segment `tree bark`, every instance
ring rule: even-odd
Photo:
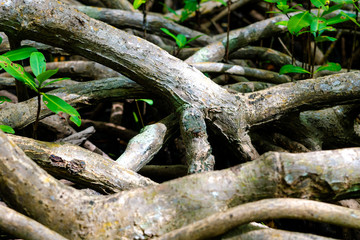
[[[300,154],[276,153],[269,153],[254,161],[225,170],[192,175],[144,189],[136,189],[108,196],[92,196],[61,184],[41,169],[30,159],[4,134],[0,132],[0,149],[2,153],[0,157],[0,168],[2,172],[0,178],[2,198],[13,206],[24,211],[31,217],[61,234],[71,239],[104,239],[116,236],[127,238],[159,236],[165,233],[215,213],[246,202],[275,197],[299,197],[312,199],[327,200],[341,199],[359,195],[360,167],[358,161],[360,154],[360,150],[355,148],[333,151],[324,151]]]

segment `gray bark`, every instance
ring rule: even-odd
[[[358,148],[333,151],[325,151],[300,154],[276,153],[269,153],[254,161],[225,170],[192,175],[144,189],[135,189],[108,196],[92,196],[61,184],[41,169],[30,159],[4,134],[0,132],[0,149],[2,153],[0,157],[0,167],[3,172],[0,176],[1,194],[5,201],[15,207],[24,211],[34,219],[71,239],[106,239],[119,237],[124,239],[141,238],[160,235],[215,213],[243,203],[267,198],[280,197],[298,197],[323,200],[341,199],[351,196],[359,196],[360,166],[358,162],[360,153]]]
[[[12,141],[0,132],[0,194],[4,201],[37,221],[70,239],[120,239],[147,238],[161,235],[216,213],[247,202],[274,197],[295,197],[330,201],[359,196],[360,168],[359,161],[360,153],[358,148],[333,151],[325,151],[300,154],[270,153],[259,156],[248,133],[251,127],[273,121],[299,110],[319,108],[340,103],[358,102],[360,97],[359,72],[348,73],[276,86],[255,93],[239,94],[230,92],[214,83],[197,70],[152,44],[87,16],[67,6],[53,0],[6,0],[0,7],[0,30],[23,39],[30,39],[66,49],[109,67],[134,80],[138,85],[128,79],[112,79],[80,84],[53,91],[74,106],[90,103],[104,99],[138,98],[156,94],[169,101],[178,117],[184,140],[190,150],[189,158],[195,161],[196,170],[205,170],[212,161],[211,148],[206,136],[209,130],[221,136],[224,141],[232,146],[240,160],[254,160],[226,170],[196,174],[158,185],[150,182],[147,188],[137,188],[106,196],[94,196],[62,184],[40,168]],[[35,100],[27,101],[0,111],[0,122],[14,127],[21,128],[33,122],[35,117]],[[86,172],[87,162],[82,159],[72,159],[72,156],[53,160],[54,167],[65,169],[76,176]],[[248,42],[249,34],[245,33],[237,36],[233,49]],[[254,31],[250,34],[258,37],[273,34],[270,30],[283,31],[274,26],[265,31],[263,35]],[[49,111],[42,108],[41,117],[48,115]],[[113,174],[109,168],[102,174]],[[50,151],[45,156],[48,162]],[[263,21],[259,26],[266,25]]]

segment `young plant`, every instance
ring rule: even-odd
[[[136,113],[133,110],[132,114],[133,113],[134,120],[138,125],[139,119],[140,118],[142,128],[143,126],[144,128],[144,122],[142,118],[142,116],[139,106],[138,101],[142,101],[150,105],[153,105],[153,100],[149,99],[135,99],[135,101],[137,109],[138,115],[139,113],[139,118],[138,118]]]
[[[37,49],[33,47],[27,46],[23,46],[19,48],[14,50],[9,51],[0,56],[2,56],[6,57],[12,61],[16,61],[23,60],[27,58],[29,58],[30,54],[37,51]],[[14,129],[9,126],[5,125],[0,125],[0,129],[5,132],[10,133],[15,133]],[[12,101],[8,98],[4,96],[0,96],[0,104],[4,103],[5,102],[10,102]],[[2,43],[2,39],[0,36],[0,44]],[[0,70],[2,69],[0,66]]]
[[[38,105],[36,119],[34,126],[34,136],[36,139],[36,132],[40,114],[41,104],[41,96],[45,105],[52,111],[56,114],[62,112],[66,113],[70,115],[70,120],[74,122],[77,126],[81,125],[80,115],[73,107],[60,98],[54,95],[48,94],[43,91],[43,88],[55,82],[60,81],[66,78],[61,78],[46,82],[52,76],[57,73],[58,69],[52,70],[46,70],[46,65],[45,58],[43,54],[39,52],[33,52],[30,56],[30,64],[32,71],[36,78],[36,79],[30,74],[26,72],[22,66],[18,64],[12,62],[8,57],[4,55],[0,56],[0,66],[11,75],[18,80],[22,82],[31,89],[37,93],[38,99]]]
[[[146,18],[147,14],[146,9],[146,0],[134,0],[133,5],[134,9],[138,9],[142,4],[144,4],[143,7],[142,11],[143,15],[143,25],[144,37],[146,40]]]
[[[198,22],[200,17],[199,13],[200,15],[199,9],[200,11],[200,3],[202,3],[210,1],[220,2],[222,5],[226,6],[226,2],[223,0],[184,0],[184,7],[181,13],[181,15],[179,15],[176,11],[164,4],[161,5],[164,5],[167,9],[167,10],[175,15],[179,20],[177,21],[182,22],[183,22],[189,18],[189,16],[195,12],[198,19]],[[177,20],[171,19],[175,21]]]
[[[319,71],[325,70],[336,71],[340,71],[341,69],[340,65],[330,62],[319,68],[315,71],[314,68],[315,60],[314,62],[316,47],[316,43],[327,41],[336,41],[336,38],[324,35],[323,34],[328,31],[335,31],[335,29],[332,25],[346,21],[352,20],[352,16],[342,13],[329,19],[325,19],[324,16],[342,8],[343,4],[339,4],[329,7],[330,0],[311,0],[310,2],[318,9],[316,14],[305,10],[293,16],[287,21],[278,22],[277,24],[287,26],[289,32],[294,36],[298,36],[305,33],[310,33],[315,43],[313,53],[310,53],[309,68],[308,70],[298,66],[288,65],[284,65],[280,70],[279,74],[292,73],[309,73],[313,78],[313,74]],[[264,0],[268,2],[276,3],[277,8],[284,14],[288,15],[290,13],[299,11],[294,7],[290,7],[287,0]],[[337,3],[341,2],[338,0],[333,2]],[[348,1],[340,1],[344,3]]]
[[[11,134],[15,133],[14,129],[9,126],[5,125],[0,125],[0,130],[2,130],[4,132],[9,133],[13,133]],[[5,102],[11,102],[11,101],[8,97],[4,96],[0,96],[0,104],[3,104]]]
[[[181,34],[179,34],[176,36],[169,31],[168,29],[164,28],[160,28],[164,33],[170,36],[175,40],[178,47],[178,49],[174,56],[176,56],[178,55],[181,49],[188,47],[187,45],[191,42],[202,36],[203,35],[199,35],[195,37],[188,40],[187,39],[185,35]]]

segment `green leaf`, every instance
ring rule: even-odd
[[[176,38],[176,42],[179,48],[181,48],[185,47],[187,42],[186,39],[185,35],[181,34],[178,34]]]
[[[306,70],[301,67],[290,65],[285,65],[283,66],[282,66],[279,72],[280,75],[288,73],[306,73],[310,74],[310,72]]]
[[[343,12],[341,12],[341,16],[342,15],[346,17],[356,24],[359,28],[360,26],[360,25],[355,18],[354,18],[349,15],[356,16],[353,14],[354,15],[350,14],[347,14]]]
[[[311,3],[317,8],[323,8],[328,5],[330,1],[328,0],[311,0]]]
[[[138,9],[142,4],[146,2],[146,0],[134,0],[133,5],[134,9]]]
[[[340,64],[331,62],[326,63],[328,64],[322,66],[317,69],[316,69],[315,73],[321,71],[327,70],[330,71],[340,71],[341,69],[341,68]]]
[[[143,101],[150,105],[153,105],[153,100],[149,99],[137,99],[137,101]]]
[[[35,52],[30,55],[30,65],[33,72],[36,77],[42,73],[45,72],[46,68],[46,61],[44,55],[40,52]]]
[[[4,132],[14,134],[15,133],[14,129],[9,126],[5,125],[0,125],[0,130],[2,130]]]
[[[43,96],[43,101],[46,106],[52,111],[55,113],[58,113],[63,112],[68,114],[71,116],[80,118],[80,114],[77,111],[77,110],[60,98],[56,96],[48,94],[42,93],[41,93]]]
[[[312,18],[311,14],[307,11],[300,13],[293,16],[290,19],[287,26],[290,33],[292,34],[296,34],[301,30],[306,27],[307,27],[311,24],[312,20]]]
[[[3,39],[0,37],[0,44],[1,44]]]
[[[167,5],[163,3],[158,3],[164,7],[166,7],[167,11],[169,11],[169,12],[174,14],[175,16],[179,16],[179,14],[174,10]]]
[[[48,70],[42,73],[37,76],[37,80],[39,81],[39,87],[41,87],[42,83],[46,80],[53,76],[54,75],[58,72],[58,69],[54,69],[52,70]]]
[[[324,11],[323,12],[321,15],[322,16],[324,16],[330,13],[340,9],[343,7],[343,4],[338,4],[334,5],[330,7],[329,8],[328,10]]]
[[[198,5],[197,0],[184,0],[185,5],[184,8],[186,10],[189,12],[194,12],[198,9]]]
[[[326,19],[324,18],[318,17],[314,17],[310,25],[310,31],[314,36],[315,38],[317,33],[321,34],[324,30],[322,29],[325,29],[327,25],[326,23]]]
[[[288,26],[288,22],[290,21],[287,20],[285,21],[280,21],[274,24],[277,25]]]
[[[194,37],[188,40],[187,39],[186,45],[191,42],[202,36],[203,35],[198,35]]]
[[[12,61],[16,61],[23,60],[30,57],[31,53],[36,52],[37,52],[37,49],[33,47],[27,46],[23,46],[19,48],[14,50],[9,51],[2,55],[7,57]]]
[[[183,22],[190,16],[191,12],[189,12],[185,10],[181,12],[180,22]]]
[[[327,20],[327,25],[331,25],[343,22],[350,20],[351,19],[347,16],[343,14],[339,14]]]
[[[7,98],[9,97],[4,96],[0,96],[0,104],[1,104],[5,102],[11,102],[11,99]]]
[[[70,120],[73,122],[79,127],[81,126],[81,119],[78,117],[74,116],[70,116]]]
[[[339,4],[352,4],[353,2],[353,0],[330,0],[333,2]]]
[[[165,33],[170,36],[176,41],[177,41],[177,37],[173,34],[167,29],[165,28],[160,28],[160,30],[161,30]]]
[[[33,78],[30,74],[27,73],[21,65],[11,62],[8,58],[4,56],[0,56],[0,66],[7,72],[12,76],[18,80],[22,82],[28,86],[32,89],[37,92],[37,87]]]
[[[338,39],[333,37],[327,36],[319,36],[315,38],[316,43],[317,42],[332,41],[332,42],[337,40]]]
[[[219,2],[224,6],[225,6],[226,8],[227,4],[224,0],[215,0],[213,1]]]
[[[139,121],[136,113],[134,112],[132,112],[133,114],[134,119],[137,124]]]
[[[46,83],[41,87],[44,88],[49,85],[50,85],[55,82],[66,80],[71,79],[69,78],[65,77],[67,78],[59,78]]]

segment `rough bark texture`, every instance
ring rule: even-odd
[[[30,159],[4,134],[0,132],[1,168],[3,172],[0,177],[1,193],[7,193],[5,200],[20,209],[26,209],[26,213],[44,225],[51,225],[52,229],[71,239],[104,239],[114,236],[128,238],[158,236],[175,229],[215,213],[246,202],[267,198],[291,196],[324,200],[339,199],[359,194],[360,171],[358,161],[360,154],[359,149],[352,149],[299,154],[287,154],[271,153],[263,155],[260,159],[230,169],[202,174],[197,174],[144,189],[136,189],[108,196],[91,196],[61,184],[42,170]]]
[[[74,157],[75,148],[36,142],[31,148],[17,140],[19,147],[0,131],[0,197],[13,207],[69,239],[140,239],[159,236],[216,213],[244,203],[266,198],[283,197],[305,198],[326,201],[333,201],[360,195],[360,152],[359,148],[296,154],[271,152],[260,156],[254,147],[248,133],[251,129],[301,110],[321,108],[328,105],[359,102],[360,96],[359,72],[355,72],[283,84],[254,93],[233,93],[217,85],[195,68],[172,56],[157,46],[90,17],[68,6],[52,0],[4,0],[0,5],[0,30],[18,38],[34,40],[66,49],[118,71],[136,82],[123,78],[110,79],[74,85],[51,92],[75,106],[106,99],[141,98],[159,96],[169,102],[181,128],[181,133],[188,152],[191,173],[211,169],[214,160],[207,132],[212,131],[222,141],[233,148],[238,161],[252,161],[225,170],[196,174],[157,185],[127,170],[121,171],[114,161],[111,165],[115,169],[99,167],[109,162],[91,162],[92,154],[81,154],[80,159]],[[43,160],[57,170],[62,169],[77,177],[87,177],[86,181],[93,181],[97,188],[113,191],[117,188],[129,190],[106,196],[95,196],[62,184],[39,167],[18,147],[23,148],[31,158]],[[285,30],[274,23],[285,18],[276,17],[233,32],[230,44],[231,51],[252,41]],[[35,98],[26,102],[7,107],[0,112],[0,122],[17,128],[23,128],[35,120]],[[134,140],[139,140],[140,145],[148,147],[132,168],[137,170],[157,152],[168,130],[161,124],[155,124],[155,132],[163,137],[155,140],[150,127]],[[224,50],[223,42],[212,43],[214,48],[205,48],[192,57],[188,62],[197,62],[203,58],[222,59]],[[122,181],[125,185],[109,183],[102,176],[108,172],[111,177],[123,173],[130,178]],[[305,125],[310,118],[301,114],[298,123]],[[314,149],[320,146],[325,137],[321,136],[316,143],[310,144]],[[42,108],[41,117],[48,115],[50,111]],[[147,188],[137,188],[146,184]]]

